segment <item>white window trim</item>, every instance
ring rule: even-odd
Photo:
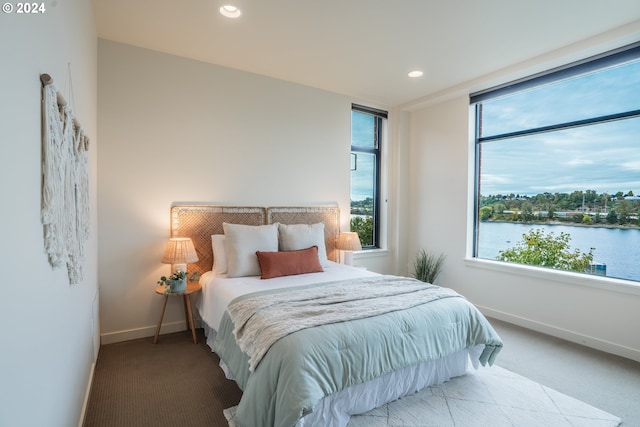
[[[607,291],[640,296],[640,286],[634,281],[627,280],[567,271],[550,269],[546,269],[542,267],[475,258],[465,258],[464,262],[468,266],[483,269],[524,276],[539,279],[584,287],[589,287]]]
[[[374,258],[385,257],[389,255],[390,253],[389,249],[383,248],[378,248],[374,249],[370,249],[354,252],[353,255],[354,259],[359,259]]]

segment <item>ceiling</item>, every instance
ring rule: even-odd
[[[235,21],[221,16],[218,11],[224,0],[93,0],[98,34],[101,38],[294,82],[351,96],[390,107],[406,104],[506,67],[636,21],[640,21],[640,0],[616,0],[612,2],[600,0],[229,0],[223,2],[238,6],[244,14]],[[408,78],[407,72],[420,68],[425,74],[417,79]]]

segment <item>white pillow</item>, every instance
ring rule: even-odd
[[[287,251],[305,249],[314,246],[318,246],[318,253],[319,261],[322,267],[328,267],[328,261],[325,244],[324,227],[324,223],[317,223],[313,224],[294,224],[288,225],[280,223],[278,228],[279,234],[279,247],[281,251]]]
[[[260,266],[257,258],[256,251],[278,251],[278,224],[257,226],[223,223],[227,260],[227,277],[259,276],[261,273]]]
[[[228,270],[227,258],[226,254],[225,243],[225,237],[222,233],[218,235],[212,235],[213,265],[212,269],[217,275],[222,274],[226,274]]]

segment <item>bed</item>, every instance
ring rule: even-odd
[[[171,210],[172,237],[192,237],[200,260],[188,268],[201,274],[202,294],[197,304],[208,344],[220,357],[220,365],[227,377],[234,380],[244,393],[239,405],[230,412],[230,424],[241,427],[346,426],[351,415],[362,413],[427,387],[464,374],[471,366],[492,365],[502,346],[500,338],[483,315],[463,297],[451,290],[407,278],[379,274],[338,263],[339,253],[336,247],[340,218],[337,206],[269,207],[237,207],[202,205],[174,205]]]

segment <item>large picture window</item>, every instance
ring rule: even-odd
[[[351,212],[350,229],[358,233],[363,249],[379,247],[380,238],[379,234],[380,210],[380,158],[383,127],[387,118],[387,112],[353,104],[351,118]]]
[[[616,51],[471,96],[471,102],[476,114],[476,185],[475,257],[606,276],[640,282],[640,223],[638,218],[640,211],[640,44]]]

